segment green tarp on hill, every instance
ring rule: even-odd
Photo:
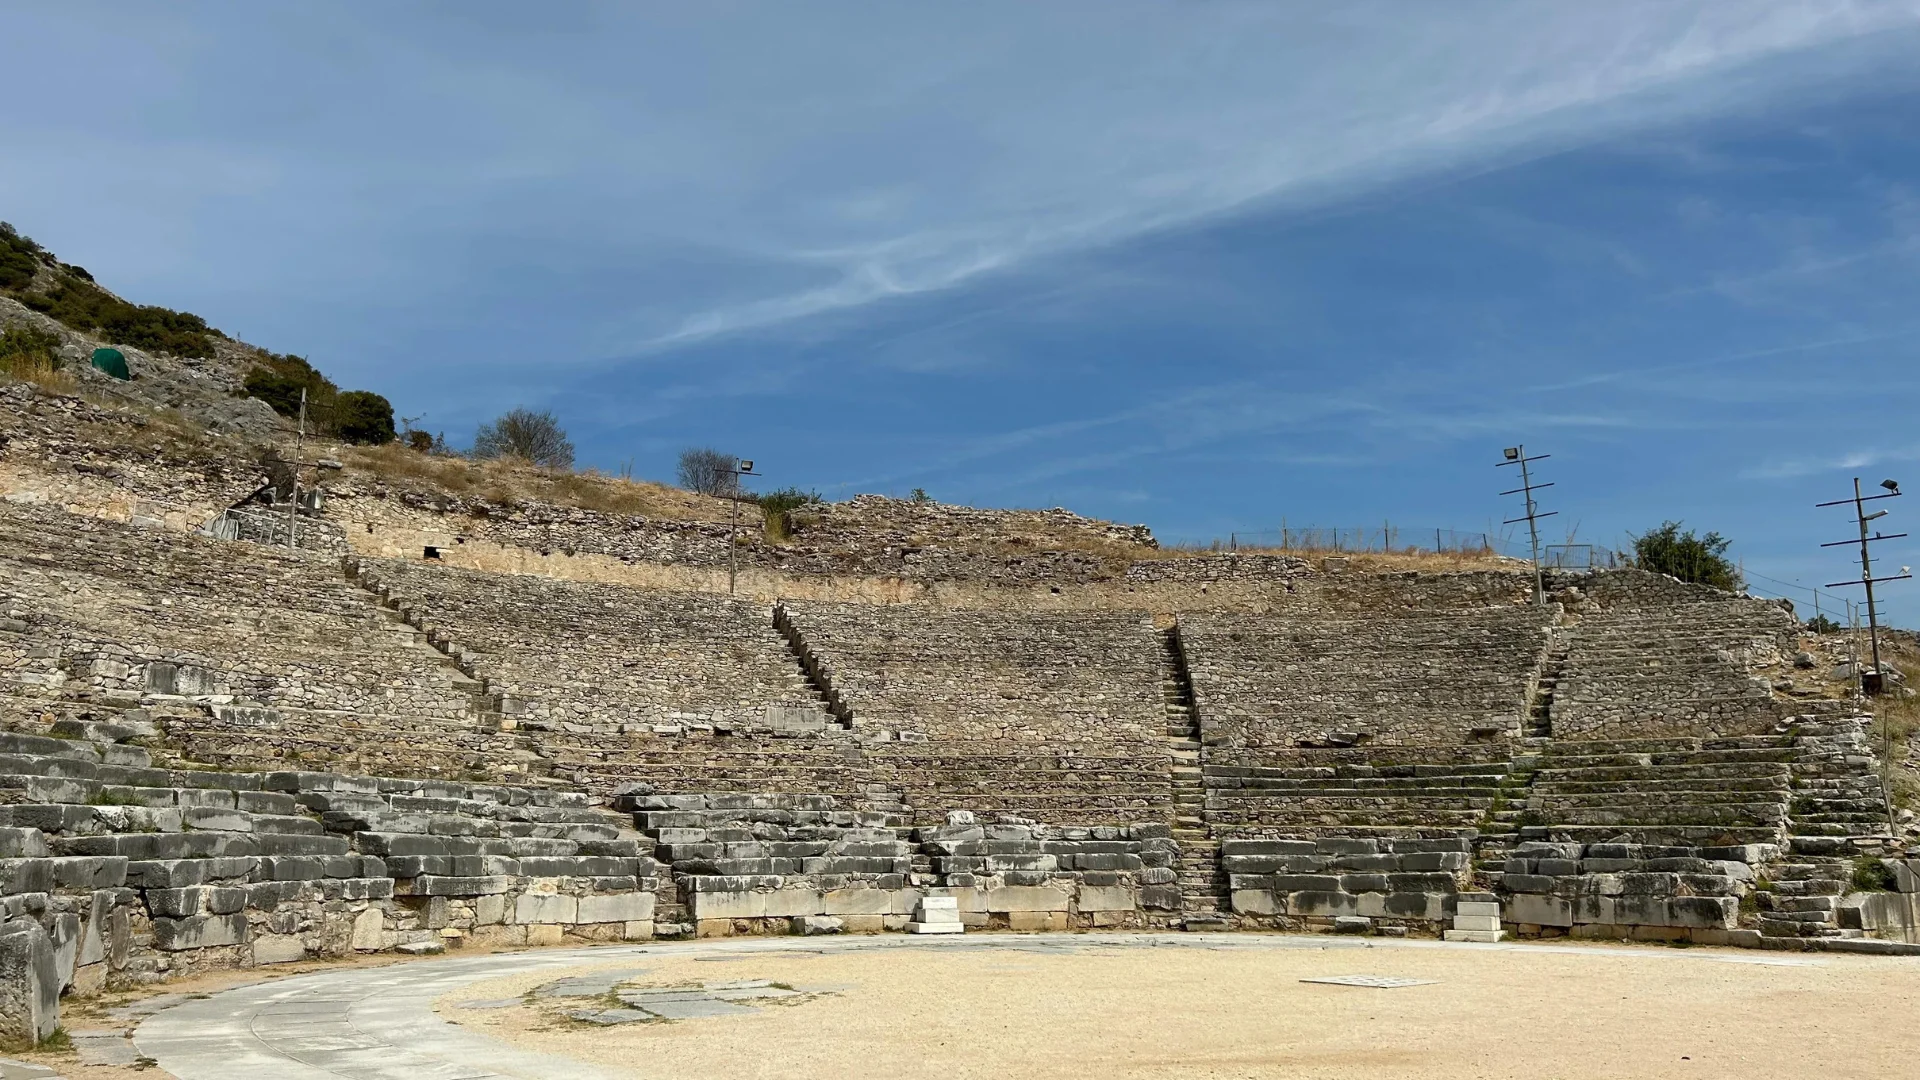
[[[94,350],[91,357],[91,366],[114,378],[125,381],[130,380],[131,376],[125,357],[119,350],[111,348],[100,348]]]

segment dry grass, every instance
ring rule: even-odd
[[[499,504],[538,502],[615,514],[688,521],[726,521],[733,510],[729,500],[697,495],[669,485],[608,477],[590,469],[578,472],[548,470],[509,459],[476,460],[420,453],[397,442],[375,447],[341,446],[336,453],[350,470],[393,483],[411,483],[456,495]],[[743,524],[752,523],[761,512],[755,504],[741,503],[740,516]]]
[[[1920,697],[1907,697],[1897,691],[1876,701],[1871,735],[1874,752],[1879,753],[1890,747],[1889,790],[1893,803],[1899,808],[1920,810]],[[1914,687],[1920,674],[1920,649],[1904,644],[1883,647],[1883,660],[1889,660],[1907,677],[1901,687]]]
[[[40,365],[21,364],[17,365],[0,365],[0,382],[15,381],[32,383],[52,393],[71,396],[79,395],[79,381],[67,372]]]

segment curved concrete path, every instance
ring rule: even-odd
[[[1582,946],[1453,944],[1419,940],[1342,938],[1313,935],[1204,934],[986,934],[957,937],[758,938],[561,949],[412,961],[388,967],[316,973],[237,988],[177,1004],[143,1022],[133,1037],[138,1051],[181,1080],[493,1080],[497,1078],[593,1080],[631,1079],[570,1058],[522,1050],[442,1019],[432,1010],[433,1001],[466,985],[498,977],[591,964],[598,966],[666,952],[719,954],[764,951],[924,948],[1004,949],[1033,952],[1071,952],[1102,948],[1282,949],[1457,948],[1497,951],[1513,949],[1591,952]],[[1643,957],[1784,965],[1818,964],[1819,960],[1720,950],[1688,952],[1634,949]]]

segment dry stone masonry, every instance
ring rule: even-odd
[[[1631,571],[1553,576],[1546,610],[1530,605],[1525,574],[1363,574],[1283,556],[1140,557],[1151,537],[1049,511],[1022,521],[1058,548],[1023,553],[993,537],[992,511],[861,500],[807,512],[788,560],[823,574],[969,575],[1032,591],[1035,605],[755,603],[694,591],[452,569],[430,558],[341,558],[269,546],[270,529],[213,536],[0,500],[0,1037],[44,1037],[66,996],[205,970],[365,952],[729,934],[1171,927],[1521,937],[1562,935],[1864,951],[1913,949],[1920,876],[1881,789],[1864,716],[1795,673],[1798,626],[1783,608]],[[1114,587],[1112,611],[1048,607],[1045,598],[1096,578]],[[560,536],[528,513],[485,520]],[[610,522],[568,517],[589,533]]]

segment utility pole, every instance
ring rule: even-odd
[[[731,485],[732,515],[729,538],[729,595],[735,594],[737,572],[737,536],[741,487],[740,477],[762,475],[753,472],[754,462],[748,458],[737,461],[734,467],[728,470],[735,479]]]
[[[299,485],[298,464],[303,452],[305,422],[307,407],[307,390],[303,387],[301,391],[296,452],[292,469],[292,479],[288,522],[289,534],[287,547],[293,550],[296,546],[296,527],[299,496]]]
[[[1531,481],[1529,466],[1531,462],[1545,459],[1551,456],[1543,454],[1530,457],[1525,454],[1524,444],[1503,450],[1504,460],[1495,466],[1500,467],[1518,464],[1523,480],[1522,487],[1499,493],[1504,496],[1520,493],[1525,497],[1525,512],[1522,516],[1505,520],[1502,524],[1513,524],[1524,520],[1529,524],[1532,561],[1535,581],[1535,607],[1544,607],[1545,601],[1543,573],[1541,565],[1538,520],[1547,517],[1556,516],[1557,512],[1539,512],[1534,497],[1534,491],[1555,485],[1551,482],[1535,485]]]
[[[1910,579],[1912,575],[1907,573],[1876,578],[1872,570],[1870,544],[1877,541],[1904,538],[1909,534],[1881,534],[1876,531],[1870,535],[1869,523],[1887,515],[1888,511],[1884,509],[1868,512],[1864,506],[1865,502],[1901,496],[1898,483],[1892,480],[1883,480],[1880,486],[1887,490],[1884,495],[1862,496],[1859,477],[1853,479],[1854,494],[1851,498],[1816,504],[1820,508],[1851,504],[1855,509],[1859,532],[1858,538],[1821,544],[1822,548],[1859,545],[1862,579],[1828,584],[1829,588],[1860,584],[1865,588],[1866,601],[1865,605],[1869,631],[1871,670],[1862,675],[1862,692],[1868,696],[1877,696],[1884,690],[1884,684],[1878,642],[1877,609],[1874,586],[1878,582]]]

